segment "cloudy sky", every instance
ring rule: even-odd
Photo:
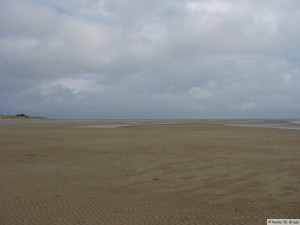
[[[54,118],[172,118],[202,119],[209,118],[300,118],[300,0],[167,0],[163,1],[155,0],[0,0],[0,115],[21,113]]]

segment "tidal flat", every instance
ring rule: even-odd
[[[120,224],[225,224],[266,224],[268,218],[300,218],[300,131],[296,130],[255,127],[227,126],[256,123],[275,124],[285,124],[285,121],[252,121],[200,120],[160,121],[68,120],[42,120],[38,122],[14,123],[0,123],[0,224],[9,225],[55,225],[75,224],[79,225]],[[113,129],[90,129],[89,126],[101,126]],[[116,124],[125,126],[110,127]]]

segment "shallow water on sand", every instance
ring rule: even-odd
[[[97,129],[101,128],[99,129],[115,128],[124,127],[137,125],[135,124],[106,124],[104,125],[79,125],[74,127],[77,128],[88,128]]]
[[[300,125],[297,124],[300,124],[300,121],[290,121],[289,123],[283,124],[230,124],[230,126],[239,126],[246,127],[263,128],[270,128],[283,129],[296,130],[300,130]]]
[[[119,124],[110,124],[92,125],[80,125],[73,127],[76,128],[84,128],[101,129],[106,129],[115,128],[124,127],[135,126],[152,125],[168,125],[175,124],[175,122],[157,122],[153,123],[133,122],[125,122],[127,123]]]

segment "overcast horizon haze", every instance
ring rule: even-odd
[[[281,118],[286,119],[300,118],[300,0],[237,0],[168,0],[164,1],[150,0],[0,0],[0,115],[24,113],[28,115],[53,118],[80,119],[254,119],[258,118],[269,119]]]

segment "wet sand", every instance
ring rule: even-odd
[[[38,123],[8,124],[0,124],[0,225],[57,225],[74,224],[78,225],[121,224],[266,224],[267,218],[300,218],[300,131],[268,128],[227,126],[238,121],[191,121],[172,124],[152,124],[140,126],[128,126],[106,129],[73,128],[75,126],[120,124],[124,121],[46,121]]]

